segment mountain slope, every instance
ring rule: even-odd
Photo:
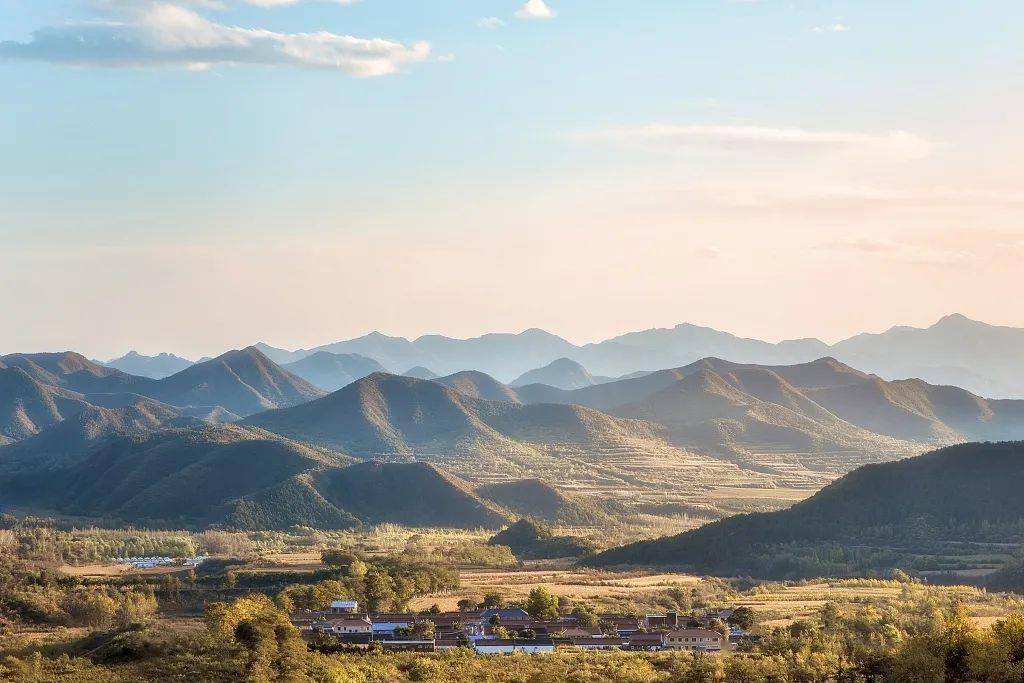
[[[173,406],[221,406],[238,415],[244,416],[265,410],[296,405],[323,396],[325,392],[277,365],[254,347],[231,351],[211,360],[194,365],[176,374],[148,385],[144,394]]]
[[[479,399],[495,401],[503,401],[515,403],[520,402],[514,390],[484,373],[475,371],[461,371],[448,376],[435,379],[438,383],[446,385],[467,396]]]
[[[1024,399],[1024,329],[990,325],[969,319],[962,315],[954,314],[945,317],[930,327],[922,329],[903,326],[895,327],[881,334],[861,334],[835,344],[828,353],[850,364],[889,378],[917,377],[933,384],[956,385],[981,395]]]
[[[538,479],[524,479],[485,485],[476,489],[479,495],[511,511],[521,517],[529,517],[549,523],[579,526],[594,526],[610,522],[610,517],[602,512],[597,506],[576,497],[560,492],[552,486]]]
[[[149,399],[140,398],[130,405],[114,408],[107,408],[90,405],[35,435],[0,450],[0,471],[7,474],[24,469],[50,469],[69,466],[84,458],[96,449],[118,437],[128,436],[139,437],[165,428],[196,427],[204,424],[201,419],[184,415],[183,411]]]
[[[145,356],[134,351],[130,351],[122,357],[108,361],[103,365],[117,369],[132,375],[155,379],[160,379],[172,375],[193,365],[192,361],[167,353],[161,353],[155,356]]]
[[[21,367],[7,367],[0,369],[0,445],[30,437],[68,417],[84,410],[88,405],[81,395],[67,390],[43,384],[30,377]]]
[[[417,379],[430,380],[437,379],[439,376],[428,368],[421,366],[416,366],[404,372],[402,376],[412,377]]]
[[[84,459],[58,470],[20,472],[6,480],[1,490],[6,503],[54,509],[63,514],[107,519],[120,523],[197,527],[225,525],[248,529],[282,529],[297,525],[337,528],[391,522],[416,526],[432,525],[471,528],[498,528],[508,519],[479,498],[466,485],[424,464],[396,464],[362,463],[349,468],[350,458],[291,441],[261,430],[227,425],[184,430],[174,429],[156,434],[113,439]]]
[[[698,572],[778,578],[825,575],[844,569],[826,565],[839,557],[846,565],[845,573],[869,573],[899,566],[910,567],[921,553],[942,554],[947,545],[994,542],[1019,544],[1024,538],[1019,522],[1024,516],[1024,499],[1018,494],[1024,483],[1024,442],[953,445],[926,455],[897,462],[865,466],[839,479],[807,500],[779,512],[749,514],[725,519],[680,535],[632,544],[606,551],[588,562],[595,565],[639,564],[683,566]]]
[[[323,444],[359,456],[423,453],[512,447],[515,440],[545,442],[554,441],[586,443],[611,433],[620,434],[640,433],[649,436],[654,432],[649,426],[615,418],[577,406],[523,406],[514,403],[491,401],[475,398],[437,382],[377,373],[321,399],[289,409],[271,411],[250,417],[244,422],[290,437]]]
[[[596,384],[595,378],[580,364],[567,358],[560,358],[543,367],[532,370],[525,373],[512,382],[510,386],[517,387],[532,384],[542,384],[565,390],[573,390]]]
[[[87,359],[80,354],[72,352],[54,353],[11,354],[0,358],[8,368],[19,368],[35,380],[43,384],[85,394],[127,392],[144,393],[146,387],[151,386],[154,381],[147,378],[130,375],[115,368],[102,366]]]
[[[320,351],[302,359],[282,366],[286,370],[327,392],[332,392],[375,372],[382,372],[386,369],[375,360],[356,354],[336,354]]]
[[[466,484],[426,463],[391,463],[367,462],[340,469],[327,470],[317,475],[316,486],[328,500],[363,521],[376,523],[387,522],[425,526],[452,526],[460,528],[497,528],[508,522],[508,518],[473,492]]]

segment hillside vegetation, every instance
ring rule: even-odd
[[[928,570],[943,558],[1003,553],[1024,541],[1024,499],[1018,494],[1024,484],[1024,442],[962,444],[898,462],[865,466],[839,479],[807,500],[783,511],[736,516],[672,537],[636,543],[607,551],[588,561],[595,565],[672,565],[708,573],[775,578],[876,573],[885,573],[895,568]]]
[[[506,522],[506,517],[469,490],[467,486],[427,465],[361,463],[350,466],[351,459],[330,451],[314,448],[257,429],[225,425],[165,431],[155,435],[115,438],[85,458],[60,469],[19,471],[0,482],[2,503],[54,510],[62,514],[133,524],[193,527],[224,525],[253,529],[281,529],[296,525],[341,529],[363,523],[396,522],[411,525],[495,528]]]

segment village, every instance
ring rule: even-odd
[[[435,652],[464,647],[481,654],[550,653],[559,648],[586,650],[636,650],[645,651],[678,650],[715,654],[736,649],[740,643],[755,638],[737,626],[727,624],[735,610],[725,609],[709,612],[699,618],[673,611],[641,615],[597,614],[597,624],[583,625],[585,620],[573,614],[550,619],[536,619],[521,607],[496,607],[467,611],[408,613],[360,612],[358,601],[336,599],[326,611],[301,610],[291,613],[292,622],[315,648],[357,650],[377,647],[387,651]]]

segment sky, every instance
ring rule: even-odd
[[[308,347],[375,331],[410,337],[433,332],[456,337],[540,327],[579,343],[684,321],[769,340],[815,336],[830,341],[899,324],[925,326],[953,311],[996,324],[1024,326],[1024,163],[1024,6],[1017,0],[528,0],[0,0],[0,353],[71,349],[106,359],[133,349],[198,357],[260,341],[287,348]]]

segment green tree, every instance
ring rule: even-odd
[[[559,615],[559,602],[558,597],[542,586],[530,590],[525,609],[528,613],[536,619],[541,620],[547,620],[556,619]]]
[[[417,639],[430,640],[434,638],[436,628],[434,622],[430,620],[421,620],[416,623],[412,629],[412,633]]]
[[[496,608],[502,608],[505,604],[504,596],[498,592],[488,592],[484,594],[483,599],[480,604],[481,607],[485,609]]]
[[[735,608],[731,616],[727,619],[727,623],[737,627],[746,631],[751,629],[755,624],[755,613],[749,606],[740,606]]]
[[[479,608],[479,604],[474,600],[469,598],[465,598],[458,601],[457,605],[457,609],[461,612],[471,612],[475,611]]]
[[[599,622],[598,614],[589,605],[578,605],[573,609],[572,614],[576,620],[576,625],[588,628],[597,626]]]
[[[90,591],[83,591],[69,595],[67,609],[73,620],[82,625],[95,628],[104,628],[109,627],[118,611],[118,603],[114,599],[102,592]]]
[[[394,579],[387,573],[379,570],[375,570],[368,573],[365,579],[365,595],[368,610],[372,612],[380,611],[394,602],[396,596]]]

